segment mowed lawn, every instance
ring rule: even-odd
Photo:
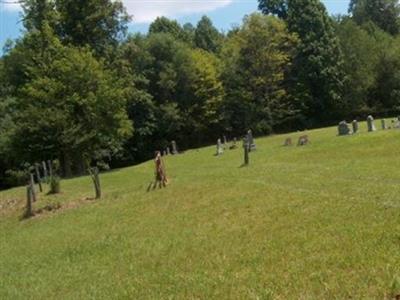
[[[167,172],[171,180],[168,188],[147,193],[146,189],[153,176],[154,162],[101,174],[104,198],[96,202],[89,199],[94,193],[90,177],[62,181],[62,195],[56,196],[41,194],[35,209],[53,203],[61,203],[62,209],[45,213],[29,220],[20,220],[25,202],[25,188],[18,188],[0,193],[0,299],[350,299],[390,299],[400,293],[400,129],[367,133],[365,123],[359,125],[361,133],[354,136],[338,137],[336,128],[307,131],[312,143],[304,147],[282,147],[287,136],[297,139],[303,132],[257,139],[257,151],[250,154],[250,166],[242,167],[243,149],[227,151],[220,157],[215,157],[216,147],[187,151],[184,155],[166,157]]]

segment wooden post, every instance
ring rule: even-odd
[[[46,181],[48,179],[48,175],[46,163],[45,161],[42,161],[42,166],[44,174],[44,177]]]
[[[48,165],[49,175],[51,178],[53,175],[52,161],[50,160],[47,161]]]
[[[34,180],[34,176],[31,172],[30,177],[30,181],[31,191],[33,203],[34,201],[35,203],[37,199],[36,198],[35,184]]]
[[[42,185],[41,180],[42,182],[39,170],[39,168],[38,164],[35,164],[35,170],[37,179],[39,186],[40,193],[41,192],[43,192]]]
[[[32,205],[32,192],[31,185],[28,185],[27,188],[27,202],[26,209],[24,217],[28,218],[32,216],[33,216]]]

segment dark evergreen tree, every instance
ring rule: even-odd
[[[203,16],[197,25],[194,38],[196,48],[197,47],[203,49],[210,52],[216,52],[219,50],[222,40],[222,35],[218,31],[213,25],[211,20],[207,16]]]

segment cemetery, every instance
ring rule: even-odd
[[[0,1],[0,300],[39,299],[206,299],[226,300],[237,299],[373,299],[400,300],[400,0],[4,0]]]
[[[99,297],[159,298],[186,298],[196,294],[204,298],[224,298],[227,292],[234,298],[249,298],[254,293],[260,295],[266,292],[287,298],[307,292],[319,298],[339,297],[388,298],[397,288],[400,269],[399,226],[400,198],[400,162],[398,158],[400,146],[400,129],[376,129],[374,135],[368,132],[371,124],[360,121],[358,133],[346,139],[337,138],[337,127],[325,128],[263,138],[245,134],[241,147],[224,150],[223,144],[238,145],[237,139],[223,138],[217,141],[218,159],[212,159],[216,146],[187,151],[183,154],[162,156],[162,162],[170,180],[168,188],[146,193],[148,182],[154,177],[155,161],[150,161],[140,165],[111,172],[100,172],[95,168],[88,170],[89,176],[62,180],[58,192],[52,195],[50,182],[43,179],[54,173],[53,164],[37,163],[28,186],[0,192],[0,233],[7,238],[1,248],[0,260],[2,279],[1,296],[13,296],[40,298],[55,295],[65,298],[87,298],[95,288]],[[301,140],[301,147],[290,147],[296,139]],[[37,183],[38,173],[42,180],[42,191]],[[292,283],[290,291],[285,287],[288,280]],[[88,271],[83,281],[82,268]],[[342,155],[341,149],[346,149],[346,155]],[[171,284],[177,289],[168,290]],[[288,147],[283,149],[282,140]],[[37,274],[27,277],[27,273]]]

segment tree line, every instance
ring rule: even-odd
[[[221,135],[240,137],[250,128],[257,136],[329,125],[346,118],[362,118],[371,113],[384,116],[400,112],[400,6],[398,0],[351,0],[348,15],[330,17],[320,0],[259,0],[259,12],[245,16],[242,23],[227,32],[218,31],[206,15],[195,25],[188,23],[183,25],[164,17],[157,18],[150,26],[147,34],[128,34],[128,25],[131,18],[120,1],[102,0],[24,0],[22,18],[25,29],[21,38],[6,43],[0,63],[0,189],[19,184],[30,164],[51,159],[59,160],[64,177],[83,174],[89,165],[101,162],[116,167],[137,163],[152,157],[154,150],[166,148],[173,139],[182,149],[204,145],[214,141]]]

